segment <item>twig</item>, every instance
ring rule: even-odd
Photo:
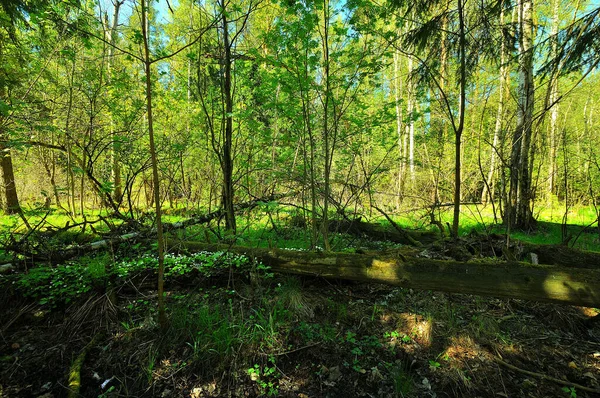
[[[537,377],[543,379],[559,384],[575,388],[583,391],[595,393],[600,395],[600,390],[591,388],[567,381],[559,379],[540,373],[530,371],[517,367],[506,362],[494,355],[494,359],[500,364],[514,371],[525,374],[530,376]]]
[[[586,344],[600,346],[600,342],[585,340],[584,340],[573,338],[566,336],[560,336],[559,338],[564,340],[568,340],[576,342],[582,344]]]
[[[299,351],[317,346],[323,343],[321,342],[311,344],[291,350],[278,353],[269,354],[262,352],[261,351],[261,355],[266,356],[282,356],[291,354]]]
[[[33,303],[31,303],[31,304],[19,309],[18,313],[1,328],[0,332],[3,333],[8,330],[8,329],[12,324],[18,320],[18,318],[27,312],[36,307],[37,304]]]
[[[382,210],[376,206],[373,206],[376,210],[382,214],[390,223],[397,232],[398,232],[405,238],[414,246],[418,246],[416,247],[422,246],[421,242],[420,242],[416,240],[408,233],[395,222]]]
[[[48,211],[43,217],[35,226],[33,229],[27,222],[28,231],[16,244],[20,244],[24,242],[27,238],[43,224],[50,213],[50,211]],[[23,217],[25,220],[24,216]]]
[[[584,232],[594,224],[600,221],[597,219],[593,221],[592,222],[581,229],[571,244],[571,246],[573,249],[577,241],[583,233]],[[569,243],[568,241],[567,244]]]

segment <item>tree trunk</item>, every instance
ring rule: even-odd
[[[323,203],[322,232],[325,251],[331,251],[329,239],[329,213],[328,215],[330,191],[331,190],[330,181],[330,177],[332,164],[333,146],[330,142],[329,119],[329,108],[331,92],[330,83],[329,32],[329,0],[325,0],[323,8],[323,19],[324,27],[322,39],[323,41],[323,57],[324,67],[325,91],[323,107],[323,128],[324,150],[324,194]]]
[[[434,232],[411,231],[398,228],[390,228],[377,223],[369,223],[358,220],[341,220],[337,221],[331,220],[329,225],[330,231],[335,232],[348,234],[380,241],[388,241],[405,245],[419,246],[423,243],[431,243],[439,239],[438,235]]]
[[[533,64],[533,5],[531,0],[521,0],[519,4],[519,23],[520,29],[519,42],[520,46],[519,67],[519,82],[517,112],[517,125],[513,137],[511,155],[510,205],[509,224],[517,228],[526,230],[531,228],[534,222],[531,207],[532,196],[531,187],[531,171],[529,167],[529,159],[531,146],[534,99]]]
[[[63,208],[61,203],[59,191],[55,178],[56,170],[56,160],[54,151],[49,157],[47,151],[48,150],[40,150],[40,160],[45,170],[50,182],[53,192],[55,199],[56,204],[58,208]],[[49,195],[46,198],[45,208],[49,209],[51,204],[51,199]],[[51,142],[54,143],[54,138],[52,133],[52,138]]]
[[[70,124],[73,107],[74,76],[76,64],[74,58],[71,63],[70,74],[67,72],[69,87],[69,91],[67,111],[65,123],[65,131],[67,138],[65,142],[67,157],[67,178],[68,191],[69,193],[67,199],[69,206],[68,206],[72,215],[76,215],[77,212],[75,200],[76,193],[75,186],[75,175],[73,169],[73,165],[72,140],[68,139],[70,135]]]
[[[415,178],[414,157],[414,121],[416,97],[416,92],[414,80],[411,75],[414,67],[413,64],[414,62],[412,57],[408,57],[408,61],[407,72],[409,76],[408,89],[407,96],[408,94],[407,108],[407,112],[409,119],[406,129],[406,135],[408,138],[408,161],[411,183],[414,187]]]
[[[399,210],[403,188],[404,170],[403,138],[402,121],[402,108],[400,105],[400,92],[402,89],[400,82],[399,69],[399,61],[400,55],[395,49],[393,56],[393,61],[394,69],[393,73],[394,87],[395,111],[396,117],[396,130],[400,160],[400,164],[396,183],[397,187],[396,198],[396,208]]]
[[[114,203],[120,204],[123,195],[122,191],[121,168],[120,164],[121,160],[119,155],[120,151],[120,147],[117,135],[115,132],[114,123],[112,112],[110,112],[110,126],[112,141],[113,141],[111,154],[113,183],[114,187],[113,196]],[[107,26],[106,28],[109,35],[108,40],[110,44],[108,48],[107,75],[107,83],[110,84],[112,70],[114,63],[114,54],[117,37],[117,32],[118,20],[121,6],[125,0],[117,0],[113,2],[114,6],[114,12],[111,27]]]
[[[231,69],[232,65],[231,46],[229,36],[227,15],[225,8],[225,2],[222,2],[222,22],[224,54],[224,71],[223,92],[225,104],[225,120],[222,163],[223,183],[222,204],[225,210],[226,229],[235,234],[236,232],[236,221],[234,207],[233,166],[233,158],[232,154],[233,138],[232,114],[233,110],[232,87],[232,78]]]
[[[552,198],[555,193],[555,178],[557,173],[556,164],[556,141],[558,126],[558,122],[559,104],[556,102],[558,98],[558,78],[557,73],[553,73],[550,82],[550,94],[549,103],[552,106],[550,119],[549,150],[548,176],[547,197],[547,201],[550,206],[552,202]],[[558,54],[558,40],[557,36],[558,32],[559,16],[558,17],[559,1],[555,0],[553,2],[553,17],[551,33],[552,41],[552,57],[556,57]]]
[[[1,158],[0,162],[0,166],[2,170],[2,175],[4,187],[4,199],[3,203],[5,214],[19,214],[21,210],[19,202],[15,183],[15,179],[10,149],[4,145],[0,145],[0,154]]]
[[[459,86],[460,91],[459,96],[459,120],[458,125],[455,129],[455,173],[454,206],[452,230],[452,234],[454,238],[458,237],[459,222],[460,216],[461,184],[461,147],[462,135],[464,128],[465,111],[466,101],[466,33],[464,15],[464,0],[458,0],[459,34],[459,73],[460,77]]]
[[[490,153],[490,166],[484,189],[481,196],[481,200],[483,204],[486,204],[488,199],[492,202],[494,202],[495,185],[494,181],[494,177],[496,169],[496,156],[502,128],[502,123],[504,116],[504,110],[506,75],[507,68],[505,64],[506,62],[506,44],[504,32],[504,8],[502,8],[500,16],[500,25],[502,29],[501,45],[500,74],[499,86],[498,89],[499,99],[496,117],[492,147]]]
[[[0,143],[0,167],[2,171],[3,189],[3,200],[1,202],[4,210],[6,214],[19,214],[21,210],[19,203],[16,187],[14,173],[10,148]],[[0,83],[0,101],[6,101],[6,89],[3,83]],[[0,137],[7,139],[4,131],[2,131],[0,125]],[[4,122],[4,120],[0,120],[0,122]],[[0,50],[0,56],[2,53]]]
[[[314,135],[312,123],[313,117],[311,111],[310,85],[302,83],[310,81],[309,68],[308,50],[304,50],[303,56],[302,75],[298,76],[299,80],[299,85],[300,97],[302,104],[302,109],[303,135],[302,139],[304,166],[304,186],[306,186],[307,171],[310,190],[310,216],[311,220],[310,243],[310,248],[315,250],[318,240],[318,218],[317,205],[318,207],[316,172],[316,141]]]
[[[440,184],[444,162],[445,162],[444,158],[446,153],[445,147],[448,134],[448,124],[446,118],[442,116],[444,115],[443,105],[439,107],[440,117],[439,117],[441,125],[438,132],[437,164],[436,166],[433,199],[434,204],[440,203],[442,200],[440,196]],[[442,22],[441,44],[440,75],[439,92],[438,94],[441,99],[444,95],[447,78],[448,42],[447,34],[448,30],[448,17],[445,15]]]
[[[151,158],[154,190],[154,200],[156,216],[156,225],[158,249],[158,302],[159,322],[162,329],[166,327],[166,321],[164,290],[164,244],[161,207],[158,168],[158,163],[154,139],[153,118],[151,68],[151,62],[149,48],[149,39],[148,32],[146,0],[141,0],[141,18],[144,52],[144,56],[146,103],[148,123],[149,146]]]

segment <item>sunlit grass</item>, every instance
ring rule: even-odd
[[[30,209],[24,208],[23,213],[24,218],[26,219],[30,226],[34,227],[42,222],[47,226],[55,228],[64,228],[67,224],[71,225],[88,221],[95,221],[100,216],[109,218],[111,222],[117,225],[123,221],[116,219],[110,219],[110,212],[103,210],[87,210],[85,216],[79,215],[69,215],[62,210],[54,208],[48,209]],[[2,214],[0,217],[0,229],[4,230],[9,229],[18,232],[22,232],[27,229],[26,225],[22,217],[18,215],[10,215]],[[94,225],[93,227],[100,231],[108,230],[108,226],[101,222]]]
[[[311,233],[310,220],[306,220],[306,225],[302,227],[295,225],[296,218],[303,218],[295,207],[265,205],[239,215],[237,219],[237,234],[235,238],[235,244],[251,247],[305,249],[309,249]],[[567,229],[563,229],[562,224],[565,220],[565,206],[559,202],[552,205],[540,204],[536,209],[535,215],[538,220],[537,229],[533,232],[511,231],[511,238],[534,244],[560,244],[568,239],[570,245],[586,250],[600,251],[600,244],[595,209],[590,206],[576,205],[569,208],[566,215]],[[482,234],[503,234],[507,232],[496,207],[496,218],[492,206],[466,205],[461,208],[459,235],[466,236],[473,233]],[[87,210],[85,218],[80,215],[71,216],[59,209],[29,209],[25,206],[24,215],[31,226],[37,226],[43,219],[45,228],[59,229],[65,226],[88,221],[97,220],[99,216],[106,217],[113,226],[119,225],[123,221],[109,218],[110,214],[107,210]],[[173,236],[179,239],[211,242],[214,243],[226,237],[224,229],[224,220],[213,220],[209,225],[200,224],[172,232]],[[395,222],[404,228],[438,231],[438,226],[431,224],[431,218],[428,210],[400,212],[392,217]],[[19,215],[1,215],[0,220],[0,234],[22,234],[27,232],[26,224]],[[197,208],[186,210],[181,207],[164,209],[163,222],[174,223],[205,212]],[[349,247],[357,245],[356,238],[331,233],[330,238],[333,251],[347,251]],[[59,241],[79,241],[87,236],[90,238],[97,235],[88,227],[83,235],[80,228],[74,228],[58,237]],[[447,231],[452,223],[453,213],[452,207],[448,206],[436,210],[435,218],[440,221]],[[390,224],[383,216],[375,212],[366,221]],[[93,225],[97,233],[109,232],[109,226],[102,221]],[[152,209],[147,209],[148,216],[144,223],[153,224]],[[316,244],[320,247],[324,247],[322,239]]]
[[[552,207],[540,205],[535,212],[538,223],[535,232],[511,231],[511,238],[534,244],[560,244],[567,240],[570,245],[583,250],[600,251],[600,237],[597,226],[597,218],[595,209],[591,206],[576,205],[569,208],[565,217],[565,209],[564,204],[556,203]],[[502,220],[498,211],[495,220],[492,206],[466,205],[461,207],[461,215],[459,231],[459,235],[464,236],[474,232],[481,234],[489,233],[506,234],[506,226],[502,224]],[[426,219],[423,212],[406,216],[394,218],[402,227],[413,228],[421,222]],[[436,214],[444,226],[451,225],[453,218],[453,208],[445,207]],[[566,221],[566,235],[563,236],[562,224]],[[431,225],[425,227],[432,229]]]

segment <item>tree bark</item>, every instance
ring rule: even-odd
[[[408,123],[406,126],[406,136],[408,139],[408,161],[411,184],[414,186],[415,180],[414,153],[414,123],[416,96],[416,92],[414,78],[410,75],[413,73],[414,65],[413,67],[414,62],[413,58],[409,56],[408,59],[407,72],[409,76],[407,95],[408,95],[407,106],[407,112],[409,119]]]
[[[401,197],[403,193],[404,167],[404,155],[402,150],[403,148],[402,113],[402,109],[400,105],[400,92],[402,89],[400,82],[399,69],[399,61],[400,55],[397,50],[394,50],[393,59],[394,70],[393,74],[394,86],[395,111],[396,117],[396,130],[398,146],[400,158],[400,163],[397,181],[396,182],[397,189],[396,196],[396,209],[400,208]]]
[[[347,221],[343,220],[337,221],[331,220],[329,225],[330,231],[358,236],[367,237],[371,239],[383,241],[390,241],[396,243],[413,246],[417,246],[423,243],[430,243],[438,239],[438,235],[434,232],[428,232],[400,230],[387,228],[378,223],[369,223],[358,220]]]
[[[16,188],[14,172],[10,150],[9,148],[3,145],[0,145],[0,164],[4,186],[4,200],[3,202],[5,214],[19,214],[21,211]]]
[[[525,255],[532,253],[537,254],[539,263],[543,264],[556,265],[565,267],[582,268],[600,270],[600,253],[584,251],[570,248],[563,245],[524,245],[524,251]]]
[[[56,171],[56,160],[54,152],[48,157],[46,151],[41,151],[40,160],[45,170],[50,182],[53,192],[55,199],[56,204],[58,208],[64,209],[61,203],[59,189],[56,183],[55,177]],[[51,200],[49,194],[45,199],[50,202],[45,208],[50,209]],[[51,139],[52,143],[54,140],[53,133]]]
[[[440,203],[442,200],[440,196],[440,184],[446,151],[445,147],[448,134],[448,123],[444,115],[443,105],[441,105],[439,111],[439,118],[441,125],[438,132],[437,162],[434,181],[433,202],[435,204]],[[440,99],[445,96],[445,89],[448,78],[447,74],[448,64],[448,16],[444,15],[442,22],[440,65],[440,75],[438,93]]]
[[[323,106],[323,128],[324,152],[324,196],[323,203],[322,232],[325,251],[331,251],[328,232],[329,214],[328,215],[330,190],[330,177],[332,164],[331,159],[333,154],[333,145],[330,145],[329,114],[329,106],[331,93],[330,80],[330,65],[329,42],[329,0],[324,0],[323,13],[323,20],[324,26],[322,39],[323,41],[323,60],[324,66],[325,92]]]
[[[16,189],[14,173],[10,148],[4,144],[0,142],[0,167],[2,172],[3,188],[3,199],[1,203],[6,214],[19,214],[21,210]],[[0,83],[0,100],[6,100],[6,89],[3,83]],[[8,138],[0,125],[0,137],[6,140]],[[0,45],[0,56],[2,53]],[[4,120],[0,120],[0,122],[4,122]]]

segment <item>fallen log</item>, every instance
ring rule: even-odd
[[[387,227],[378,223],[369,223],[358,220],[330,220],[329,225],[329,231],[348,234],[363,237],[365,236],[375,240],[388,241],[401,244],[417,246],[416,241],[420,244],[431,243],[439,238],[437,233],[428,231],[418,231],[402,230]]]
[[[81,385],[81,369],[88,353],[96,344],[101,338],[101,333],[97,333],[87,345],[83,349],[74,362],[69,370],[68,381],[68,386],[69,390],[68,394],[68,398],[75,398],[80,396],[79,392]]]
[[[255,258],[270,266],[273,271],[304,275],[319,276],[327,278],[352,280],[371,283],[380,283],[408,288],[530,300],[591,307],[600,307],[600,270],[573,268],[548,265],[535,265],[519,262],[478,261],[468,262],[437,260],[406,255],[400,253],[375,255],[336,253],[318,253],[273,249],[251,248],[193,242],[171,241],[167,245],[173,250],[184,249],[190,251],[229,251]]]
[[[524,253],[528,254],[533,253],[537,255],[539,262],[544,264],[559,265],[567,267],[598,269],[600,270],[600,253],[579,250],[560,245],[524,245]]]

